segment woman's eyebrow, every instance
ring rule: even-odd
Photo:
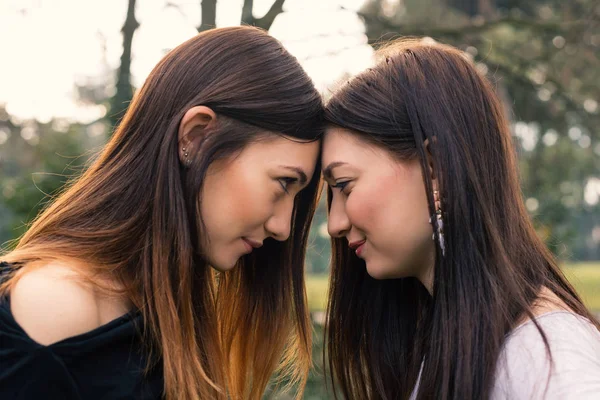
[[[299,176],[299,184],[303,186],[307,183],[307,175],[304,171],[304,170],[298,167],[285,165],[280,165],[280,167],[296,172]]]
[[[328,166],[324,169],[323,170],[323,174],[326,179],[331,179],[333,178],[332,174],[332,170],[335,168],[347,164],[344,162],[339,161],[335,161],[328,164]]]

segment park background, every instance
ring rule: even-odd
[[[508,112],[519,158],[523,197],[540,236],[560,259],[562,267],[589,307],[600,315],[600,88],[600,0],[132,0],[0,0],[0,239],[5,249],[24,232],[28,224],[68,179],[79,173],[88,159],[106,142],[132,96],[161,57],[178,44],[208,28],[246,24],[260,26],[277,38],[297,57],[326,99],[341,82],[372,64],[373,48],[397,37],[417,36],[459,47],[494,84]],[[315,216],[306,267],[308,296],[315,328],[315,365],[304,399],[333,399],[324,384],[322,354],[322,325],[326,294],[329,254],[325,205],[322,201]],[[265,395],[269,398],[286,398],[286,395]]]

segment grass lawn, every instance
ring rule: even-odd
[[[567,264],[562,268],[570,281],[575,287],[582,297],[587,306],[594,311],[600,311],[600,262],[589,262],[585,263],[579,263]],[[328,275],[310,275],[306,277],[307,285],[307,292],[309,307],[311,311],[319,311],[325,309],[328,284]]]
[[[585,263],[579,263],[564,265],[563,270],[570,281],[576,289],[589,309],[598,312],[600,311],[600,262],[589,262]]]
[[[308,303],[310,311],[320,311],[325,310],[326,306],[327,295],[328,285],[328,275],[308,275],[306,278],[306,284]]]

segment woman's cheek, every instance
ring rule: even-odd
[[[346,200],[346,212],[351,224],[361,231],[366,230],[370,224],[369,222],[374,215],[374,209],[373,205],[374,199],[369,198],[368,194],[363,192],[360,188],[356,188],[356,190],[353,190]]]

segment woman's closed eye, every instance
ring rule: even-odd
[[[339,192],[344,192],[344,190],[350,182],[350,181],[346,180],[348,181],[340,181],[335,183],[335,185],[332,185],[331,188],[339,189],[341,191]]]
[[[279,182],[282,188],[285,192],[289,194],[289,185],[291,185],[297,182],[298,180],[298,178],[292,177],[283,177],[277,179]]]

